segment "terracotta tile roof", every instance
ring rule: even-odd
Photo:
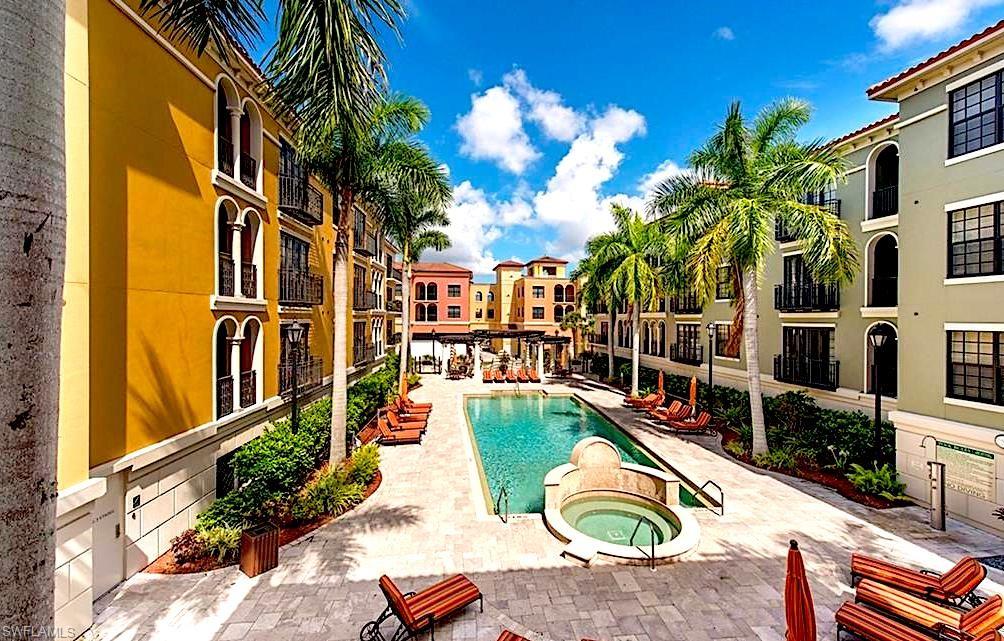
[[[412,272],[446,272],[463,273],[472,275],[472,271],[467,269],[450,263],[440,262],[421,262],[412,264]]]
[[[553,257],[545,255],[538,258],[531,260],[527,264],[547,262],[545,263],[552,263],[567,264],[569,261],[562,259]]]
[[[521,268],[524,266],[523,263],[510,259],[499,263],[492,270],[502,267],[516,267]]]
[[[836,145],[866,133],[875,129],[879,129],[887,125],[892,123],[898,119],[898,113],[894,113],[889,115],[842,136],[831,141],[829,145]]]
[[[870,87],[867,91],[868,98],[873,98],[884,90],[892,86],[973,45],[984,39],[988,38],[1004,31],[1004,19],[995,24],[944,50],[922,62],[918,63],[899,73]]]

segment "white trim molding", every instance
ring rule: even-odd
[[[945,396],[943,400],[944,404],[978,410],[1004,414],[1004,406],[974,401],[963,399],[959,399]]]
[[[259,298],[253,299],[234,297],[210,295],[210,308],[214,311],[235,311],[264,312],[267,308],[267,300]]]
[[[790,320],[824,320],[839,319],[840,311],[833,311],[831,312],[779,312],[778,316],[781,321]],[[830,324],[829,327],[836,327],[836,324]],[[790,323],[782,323],[788,325],[793,325]],[[807,325],[810,326],[818,326],[816,325]]]
[[[898,214],[878,218],[874,218],[860,221],[861,232],[868,233],[891,228],[898,227]]]
[[[862,318],[876,318],[880,319],[887,318],[898,318],[898,307],[872,307],[866,306],[860,308],[860,311]]]
[[[981,68],[946,84],[945,87],[945,93],[947,94],[954,90],[978,80],[980,80],[1004,68],[1004,59]]]
[[[267,197],[262,193],[253,191],[241,183],[214,168],[212,172],[212,184],[233,194],[249,202],[262,208],[266,207],[268,203]]]
[[[958,164],[966,161],[985,156],[1004,150],[1004,143],[999,143],[988,147],[961,155],[945,159],[944,166],[946,167]]]
[[[831,323],[790,322],[782,322],[782,327],[814,327],[835,329],[837,324]],[[786,319],[782,318],[781,320],[783,321]]]
[[[848,169],[845,173],[845,175],[848,175],[856,173],[862,171],[866,169],[866,165],[861,165]]]
[[[67,488],[58,491],[56,514],[57,518],[95,501],[104,495],[106,491],[107,483],[105,477],[97,477],[88,479]]]
[[[944,325],[944,331],[972,331],[995,332],[1004,332],[1004,323],[973,323],[947,322]]]
[[[1004,282],[1004,274],[994,274],[991,275],[964,277],[945,278],[943,282],[945,286],[973,284],[998,283]]]
[[[979,206],[1000,201],[1004,201],[1004,192],[993,193],[953,202],[946,203],[943,211],[947,212]]]
[[[783,252],[790,251],[798,249],[801,247],[802,241],[800,240],[794,240],[781,243],[779,243],[779,249]],[[801,250],[798,251],[801,253]]]
[[[945,111],[947,111],[948,107],[946,103],[940,105],[893,125],[893,128],[898,130],[921,121]]]

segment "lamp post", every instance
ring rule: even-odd
[[[300,341],[302,337],[303,329],[301,325],[295,320],[287,329],[286,336],[292,351],[292,368],[291,377],[292,399],[291,422],[292,433],[296,433],[298,429],[299,416],[298,399],[298,366]]]
[[[431,332],[432,336],[432,363],[435,373],[441,373],[441,370],[437,367],[436,362],[436,353],[435,349],[436,343],[436,331],[434,327]]]
[[[873,442],[873,455],[877,464],[879,462],[881,449],[881,390],[879,384],[879,374],[878,353],[885,343],[887,338],[885,334],[873,330],[869,335],[869,341],[872,347],[872,389],[875,399],[875,408]]]
[[[709,370],[708,390],[709,396],[708,405],[709,413],[714,414],[713,406],[714,396],[713,373],[714,351],[714,339],[716,331],[715,323],[709,322],[706,327],[709,339],[708,372]]]

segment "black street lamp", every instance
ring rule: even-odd
[[[432,336],[432,363],[433,369],[436,374],[441,373],[441,371],[438,367],[436,363],[436,354],[435,350],[436,344],[436,331],[434,327],[431,332]]]
[[[708,406],[710,414],[714,415],[713,405],[714,399],[713,369],[714,353],[714,339],[716,331],[715,323],[709,322],[706,327],[709,339],[709,346],[708,367],[709,375],[708,388],[709,397]]]
[[[292,368],[291,377],[292,399],[291,422],[292,433],[296,433],[298,429],[299,418],[298,397],[298,373],[300,341],[303,333],[303,327],[295,320],[287,329],[286,335],[292,354]]]
[[[887,338],[885,334],[874,330],[869,335],[869,341],[872,347],[872,389],[875,399],[875,408],[873,442],[873,453],[876,464],[879,462],[881,449],[881,391],[879,383],[879,374],[878,353],[885,343]]]

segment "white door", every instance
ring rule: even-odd
[[[95,502],[92,514],[93,595],[95,600],[119,584],[124,578],[124,507],[123,474],[119,473],[107,477],[107,488],[105,494]]]

